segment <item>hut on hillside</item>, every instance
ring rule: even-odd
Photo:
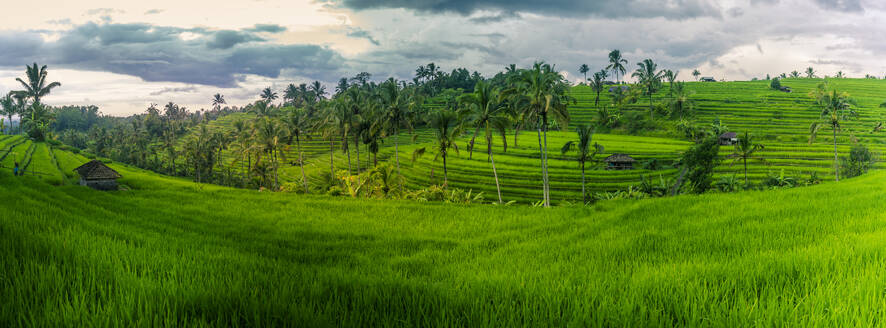
[[[97,190],[117,190],[118,186],[117,180],[122,176],[119,173],[97,160],[93,160],[73,170],[80,174],[80,185],[90,187]]]
[[[702,82],[717,82],[715,78],[711,77],[703,77],[699,80]]]
[[[733,132],[728,132],[721,134],[719,137],[719,144],[722,145],[733,145],[738,142],[737,135],[737,133]]]
[[[604,159],[607,164],[606,169],[609,170],[626,170],[633,169],[633,164],[637,161],[630,156],[626,154],[613,154]]]

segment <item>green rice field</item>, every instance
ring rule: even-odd
[[[886,172],[876,172],[850,180],[802,188],[640,200],[602,201],[593,206],[543,208],[369,200],[231,189],[166,177],[119,164],[109,164],[123,175],[124,191],[101,192],[74,185],[55,186],[41,176],[13,177],[5,168],[0,175],[0,326],[80,327],[87,326],[400,326],[643,326],[879,326],[884,322],[886,243]],[[87,159],[53,148],[59,172],[67,172]],[[45,166],[44,144],[35,144],[30,166]]]

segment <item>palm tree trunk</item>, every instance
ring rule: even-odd
[[[598,107],[599,98],[600,96],[600,92],[597,92],[596,94],[595,103],[595,107]]]
[[[498,195],[499,203],[500,204],[504,203],[503,202],[501,194],[501,190],[499,181],[496,168],[495,166],[494,159],[491,146],[489,147],[488,148],[488,153],[492,167],[493,172],[495,180]],[[487,144],[491,144],[491,138],[487,138]]]
[[[278,150],[274,149],[272,150],[273,154],[274,176],[275,180],[274,185],[274,191],[277,191],[279,188],[279,183],[278,168],[279,164],[277,158],[277,151]]]
[[[654,119],[654,112],[653,101],[652,94],[651,91],[649,95],[650,105],[650,115],[651,119]]]
[[[470,141],[469,148],[469,160],[472,159],[472,154],[475,142],[475,139],[477,135],[480,128],[480,126],[477,126]]]
[[[542,143],[541,130],[540,125],[537,129],[538,140],[538,144],[540,152],[541,167],[542,171],[543,194],[543,204],[547,204],[547,185],[545,181],[544,158],[543,151],[544,151]]]
[[[833,129],[833,133],[834,153],[834,159],[835,177],[836,181],[839,181],[839,172],[837,146],[836,131],[836,127],[834,127]]]
[[[749,185],[748,184],[747,162],[747,158],[746,156],[743,160],[744,164],[744,170],[745,186]]]
[[[308,186],[306,181],[306,177],[304,169],[303,157],[300,145],[300,141],[298,137],[296,139],[299,156],[299,163],[303,180],[304,189],[306,194],[308,193]]]
[[[518,135],[520,131],[520,126],[519,124],[515,127],[514,140],[514,147],[518,147]]]
[[[395,149],[395,160],[397,168],[397,171],[398,175],[402,177],[402,176],[399,159],[399,151],[398,147],[399,143],[399,129],[397,129],[395,139],[394,137]],[[400,192],[402,195],[403,191],[403,186],[402,179],[398,179]]]
[[[355,143],[356,157],[357,155],[356,161],[357,167],[357,171],[358,175],[361,171],[360,162],[359,144],[358,135],[355,134],[354,139],[355,139]]]
[[[334,143],[331,137],[330,139],[330,170],[332,179],[335,179],[334,166]]]
[[[352,171],[351,160],[350,151],[347,138],[343,135],[342,137],[342,141],[344,146],[346,150],[348,162],[348,175],[351,176],[353,175]]]
[[[544,181],[546,188],[545,187],[546,197],[546,207],[550,207],[551,205],[550,188],[548,168],[547,143],[547,134],[546,136],[547,128],[547,116],[543,116],[544,123],[542,127],[544,142],[543,163],[544,161]]]
[[[586,192],[585,171],[585,163],[583,160],[581,163],[582,188],[582,195],[583,203],[587,202]]]
[[[442,156],[443,160],[444,180],[444,187],[445,189],[448,185],[448,181],[447,164],[447,157],[445,151]]]

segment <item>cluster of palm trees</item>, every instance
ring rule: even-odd
[[[196,128],[184,142],[183,151],[196,172],[202,175],[212,174],[209,168],[245,162],[249,176],[258,178],[260,186],[275,190],[281,188],[278,171],[284,161],[295,162],[301,168],[301,183],[304,191],[309,192],[302,143],[305,139],[318,136],[329,142],[329,181],[337,178],[335,153],[339,151],[347,156],[347,176],[355,176],[369,168],[369,156],[374,166],[378,163],[378,153],[383,142],[392,142],[394,149],[392,161],[397,175],[401,176],[400,142],[419,126],[434,130],[435,145],[413,151],[413,160],[427,152],[442,160],[444,187],[449,184],[448,157],[459,150],[457,142],[463,134],[471,133],[467,148],[469,158],[473,156],[475,138],[479,136],[486,140],[486,151],[498,192],[498,202],[503,202],[492,146],[500,140],[503,150],[507,152],[507,132],[514,131],[515,139],[519,129],[532,128],[537,130],[541,162],[542,186],[545,206],[550,206],[550,192],[547,162],[547,133],[549,124],[564,126],[569,123],[568,104],[574,100],[568,94],[570,85],[549,63],[537,62],[530,69],[510,69],[503,84],[479,80],[471,91],[458,95],[451,106],[426,106],[430,101],[421,84],[421,77],[410,83],[392,78],[379,83],[369,81],[369,75],[362,73],[339,84],[331,97],[325,97],[325,89],[318,83],[296,87],[291,85],[284,92],[283,102],[278,102],[277,93],[271,88],[264,89],[258,101],[246,107],[253,115],[234,124],[234,129],[228,132],[214,131],[203,125]],[[220,159],[223,150],[230,150],[236,158],[229,163]],[[361,163],[361,147],[368,152],[365,168]],[[287,151],[294,148],[298,159],[286,159]],[[222,104],[221,95],[213,98],[214,107]],[[402,194],[404,179],[397,179]]]
[[[19,133],[25,132],[30,136],[38,140],[46,139],[48,133],[51,114],[48,108],[42,104],[41,99],[49,94],[54,89],[62,85],[58,82],[47,82],[47,65],[39,66],[35,63],[26,67],[26,81],[20,78],[15,78],[22,86],[23,90],[11,91],[0,99],[0,116],[6,116],[8,125],[5,132],[11,134],[12,116],[19,116]]]
[[[681,118],[691,110],[692,103],[689,97],[689,93],[682,81],[677,81],[678,73],[669,69],[659,70],[657,64],[651,59],[645,59],[637,63],[637,69],[630,75],[638,81],[634,86],[639,89],[640,95],[648,97],[649,103],[650,118],[654,120],[654,109],[653,95],[661,89],[664,81],[669,82],[668,96],[670,111]],[[600,93],[613,83],[606,80],[611,72],[616,78],[616,85],[620,84],[619,76],[624,76],[628,70],[625,65],[629,62],[624,58],[618,49],[611,51],[608,56],[609,63],[605,68],[592,74],[590,78],[585,78],[592,90],[596,93],[595,102],[595,107],[598,107],[598,117],[603,118],[608,121],[613,117],[614,113],[608,109],[599,108]],[[629,99],[633,101],[633,96],[624,91],[621,86],[611,88],[613,103],[619,106]],[[580,73],[587,75],[590,70],[587,64],[582,64],[579,69]],[[692,74],[697,79],[701,73],[696,69]],[[601,125],[608,126],[608,123]]]

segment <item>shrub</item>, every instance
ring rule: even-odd
[[[856,177],[865,173],[872,167],[876,160],[875,156],[867,147],[862,144],[856,144],[851,147],[849,157],[845,157],[841,158],[841,173],[843,177],[848,178]]]
[[[717,138],[712,136],[704,139],[702,142],[695,145],[683,154],[682,160],[682,164],[686,166],[688,171],[686,177],[694,193],[703,193],[710,189],[712,182],[713,171],[719,161],[718,155],[719,151],[719,143]]]
[[[777,90],[781,90],[780,78],[774,78],[770,83],[770,88]]]

